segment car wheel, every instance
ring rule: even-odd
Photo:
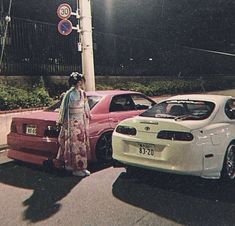
[[[222,177],[225,179],[233,180],[235,177],[235,144],[230,144],[227,150],[224,161],[223,169],[222,173]]]
[[[111,163],[112,159],[112,132],[109,132],[105,133],[101,136],[96,145],[96,157],[99,162],[106,163]]]

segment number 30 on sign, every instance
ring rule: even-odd
[[[65,3],[64,3],[60,5],[59,6],[57,9],[57,14],[59,18],[63,19],[67,19],[71,16],[72,10],[70,5]]]

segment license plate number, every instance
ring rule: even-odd
[[[139,155],[143,155],[147,157],[153,157],[154,155],[154,145],[149,144],[139,143],[139,146],[138,151]]]
[[[26,134],[32,135],[36,135],[37,132],[36,125],[27,125],[26,128]]]

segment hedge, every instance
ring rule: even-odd
[[[25,90],[18,88],[5,85],[0,85],[0,109],[1,111],[6,110],[10,110],[23,108],[42,107],[50,105],[53,101],[53,100],[49,95],[47,91],[44,87],[38,87],[33,90],[34,91]]]
[[[107,90],[118,89],[138,91],[150,96],[170,95],[201,92],[207,91],[229,89],[234,88],[235,83],[235,79],[231,76],[232,77],[217,77],[206,79],[195,78],[193,79],[167,79],[158,80],[146,79],[126,80],[126,82],[121,79],[118,81],[115,79],[97,82],[96,87],[97,90]],[[49,79],[40,79],[31,87],[26,86],[22,88],[12,86],[14,85],[0,84],[0,110],[10,110],[14,109],[23,108],[42,107],[50,105],[54,100],[59,98],[60,94],[65,91],[69,88],[66,82],[61,83],[57,81],[53,81]]]
[[[210,91],[228,89],[234,88],[235,83],[235,79],[233,77],[229,78],[214,78],[204,79],[181,79],[163,80],[155,81],[157,80],[150,81],[152,80],[147,80],[138,82],[132,81],[120,82],[98,83],[96,86],[97,90],[114,89],[124,89],[142,92],[143,93],[149,96],[171,95],[202,92]]]

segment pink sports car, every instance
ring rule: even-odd
[[[122,120],[128,118],[138,115],[155,104],[153,100],[146,96],[138,92],[113,90],[114,91],[101,91],[87,92],[87,95],[92,117],[90,123],[90,139],[91,151],[88,155],[88,160],[94,161],[106,162],[112,160],[112,148],[111,143],[112,133],[117,124]],[[20,117],[16,117],[12,119],[11,130],[7,137],[7,142],[10,148],[8,151],[8,157],[14,159],[39,165],[43,165],[45,161],[55,158],[59,147],[57,139],[59,133],[59,129],[56,125],[60,103],[59,102],[43,111],[36,112]]]

